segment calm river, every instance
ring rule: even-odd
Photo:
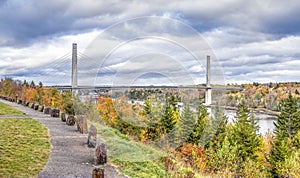
[[[273,132],[273,131],[275,127],[273,122],[275,121],[276,117],[271,115],[259,113],[254,113],[255,118],[259,119],[258,120],[258,123],[260,128],[259,129],[259,133],[264,135],[264,134],[268,132],[268,131]],[[231,110],[225,110],[225,113],[229,119],[229,122],[233,122],[231,121],[233,120],[235,115],[235,111]]]
[[[275,127],[273,122],[275,121],[276,117],[276,116],[260,113],[254,113],[255,118],[259,119],[257,121],[260,128],[259,129],[259,133],[263,135],[265,135],[268,131],[272,133]],[[227,117],[229,118],[229,122],[232,122],[235,116],[235,112],[237,111],[231,110],[225,110],[224,112]],[[134,103],[138,103],[142,105],[145,103],[142,101],[134,101]],[[192,110],[195,111],[196,111],[195,107],[191,107]],[[183,108],[182,107],[179,108],[180,112],[181,112]],[[183,103],[180,103],[181,107],[183,105]],[[131,103],[131,101],[128,101],[128,103]]]

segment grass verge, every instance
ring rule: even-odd
[[[117,165],[119,170],[124,174],[130,177],[146,177],[144,178],[153,177],[166,177],[167,173],[162,166],[161,158],[164,154],[162,152],[144,144],[139,142],[130,141],[127,136],[121,133],[117,130],[112,128],[107,127],[98,123],[92,122],[89,121],[89,125],[92,124],[97,128],[97,132],[101,139],[104,139],[108,150],[109,161]]]
[[[0,115],[24,115],[26,114],[8,105],[1,102],[0,103]]]
[[[10,119],[0,119],[0,177],[36,177],[37,175],[42,169],[47,162],[50,154],[50,148],[49,137],[47,129],[40,123],[34,119],[24,118],[13,119],[9,118]]]

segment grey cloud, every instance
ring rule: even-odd
[[[123,1],[119,0],[109,1],[84,0],[74,1],[63,0],[45,1],[30,0],[25,1],[10,0],[0,2],[0,46],[15,45],[19,49],[55,36],[62,36],[72,34],[79,34],[94,28],[99,29],[105,29],[111,25],[127,19],[143,16],[160,16],[174,18],[193,27],[196,31],[201,33],[211,46],[220,60],[225,74],[233,80],[245,81],[247,77],[265,79],[264,74],[273,79],[275,75],[270,71],[277,71],[288,70],[295,71],[299,65],[298,61],[300,57],[299,47],[300,43],[299,34],[300,23],[299,14],[300,2],[296,0],[284,1],[267,0],[263,1],[226,1],[217,3],[209,0],[201,1],[163,1],[155,0],[150,2],[138,1]],[[209,50],[203,40],[199,43],[192,32],[186,29],[176,32],[176,25],[169,25],[160,20],[153,23],[141,22],[127,26],[121,26],[107,34],[107,38],[98,41],[99,45],[112,46],[130,38],[148,33],[153,34],[160,28],[157,34],[186,44],[186,48],[191,50],[202,49],[195,54],[201,57],[201,63],[195,63],[193,58],[184,52],[161,43],[144,42],[134,46],[128,45],[116,53],[112,60],[106,62],[103,66],[95,54],[99,55],[99,49],[87,49],[87,54],[91,59],[80,62],[80,76],[91,79],[100,73],[104,75],[115,74],[119,64],[136,55],[141,55],[143,51],[159,52],[182,59],[185,68],[191,71],[192,76],[200,76],[204,71],[197,71],[195,66],[205,66],[204,59]],[[35,65],[32,68],[26,65],[17,67],[5,66],[2,62],[1,74],[14,74],[18,76],[26,76],[42,74],[48,74],[44,70],[33,71],[34,67],[40,67]],[[32,54],[8,54],[10,58],[15,61],[28,60]],[[58,67],[50,71],[60,76],[69,75],[68,71]],[[123,69],[124,74],[133,72],[133,68]],[[277,80],[283,80],[288,77],[276,75]],[[0,60],[5,61],[6,55],[0,53]],[[106,53],[110,51],[103,51],[100,55],[101,60]],[[47,64],[44,68],[54,68]],[[290,74],[292,80],[296,75]],[[103,67],[102,71],[98,71],[99,67]],[[103,80],[110,81],[105,76]],[[141,50],[138,54],[135,49]],[[221,76],[220,72],[215,76]]]
[[[212,29],[224,26],[230,26],[241,29],[252,31],[261,31],[267,33],[277,33],[281,34],[294,33],[298,34],[300,6],[299,1],[287,1],[281,2],[269,0],[265,1],[226,1],[217,3],[210,1],[159,1],[157,0],[149,2],[141,1],[123,1],[119,0],[111,1],[81,0],[77,1],[60,0],[48,1],[39,1],[35,0],[21,1],[12,0],[3,2],[0,6],[0,24],[1,28],[0,35],[0,44],[5,45],[19,44],[20,43],[24,44],[49,36],[67,33],[76,33],[93,28],[104,28],[117,22],[131,18],[142,16],[153,15],[163,16],[167,14],[171,17],[179,19],[193,26],[198,31],[208,31]]]
[[[280,61],[280,62],[257,64],[254,63],[246,65],[224,66],[225,75],[228,81],[242,82],[249,81],[253,82],[258,81],[263,82],[278,81],[276,82],[285,81],[299,81],[299,73],[300,59],[295,59],[285,58]]]

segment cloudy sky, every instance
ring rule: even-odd
[[[85,85],[94,84],[166,84],[171,83],[178,84],[201,83],[205,81],[205,57],[210,54],[212,62],[212,80],[223,83],[238,83],[299,81],[300,71],[300,1],[296,0],[255,0],[251,1],[235,0],[221,0],[216,2],[209,0],[177,0],[163,1],[159,0],[143,1],[113,0],[109,1],[99,0],[79,0],[75,1],[65,0],[28,0],[24,1],[14,0],[0,0],[0,78],[7,76],[17,79],[41,81],[49,85],[54,84],[70,84],[71,58],[71,49],[73,41],[78,44],[78,66],[79,84]]]

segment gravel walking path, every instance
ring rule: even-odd
[[[94,167],[94,158],[95,148],[88,148],[86,143],[87,139],[87,134],[80,134],[75,126],[67,126],[65,122],[61,122],[60,118],[53,118],[48,115],[44,115],[43,113],[24,106],[1,99],[0,101],[13,107],[27,114],[21,118],[25,118],[29,117],[37,120],[43,124],[48,128],[51,139],[51,152],[50,157],[47,164],[39,174],[38,177],[44,178],[52,178],[56,177],[73,178],[73,177],[80,178],[91,178]],[[105,178],[121,177],[118,173],[114,167],[108,164],[104,166],[105,171]],[[9,116],[2,116],[7,118]]]

